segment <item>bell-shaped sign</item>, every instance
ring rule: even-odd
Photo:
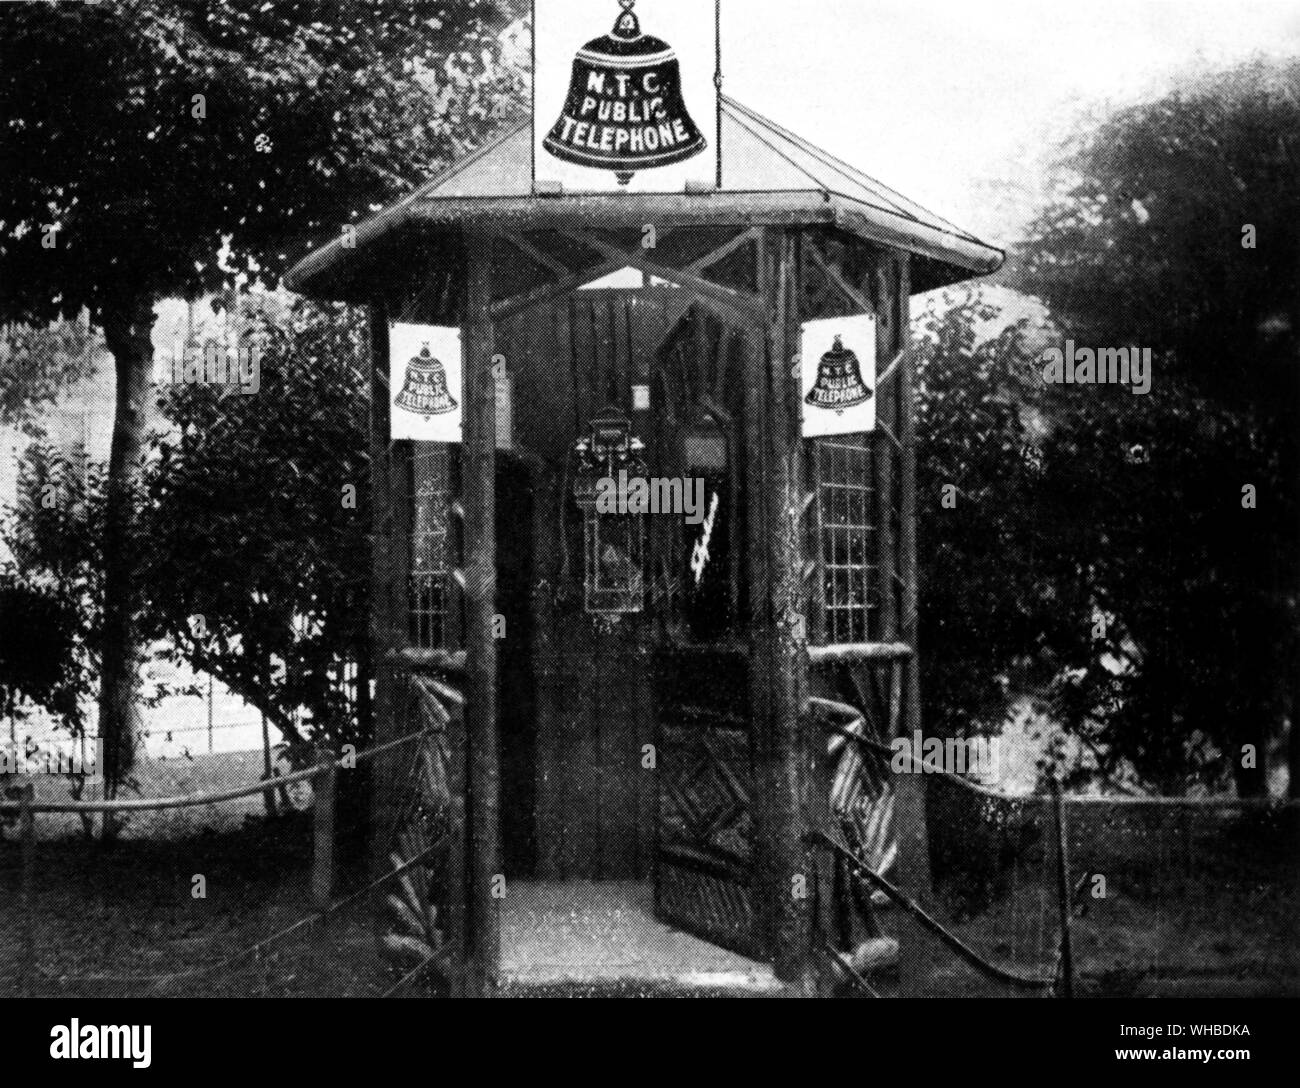
[[[708,144],[688,112],[682,94],[680,64],[672,48],[661,39],[642,33],[639,19],[632,10],[635,0],[620,0],[624,9],[612,33],[587,43],[574,60],[571,83],[563,113],[543,143],[547,151],[565,161],[614,171],[619,184],[628,184],[637,171],[678,163],[701,153]]]
[[[832,348],[820,357],[817,380],[805,399],[806,403],[814,407],[833,411],[842,415],[846,410],[864,403],[874,395],[863,382],[860,362],[855,352],[844,347],[842,337],[837,335]]]
[[[716,27],[712,7],[697,0],[642,0],[642,13],[632,10],[639,0],[618,0],[622,9],[611,31],[576,48],[565,44],[592,5],[590,0],[536,0],[537,62],[534,124],[539,143],[535,170],[539,181],[558,181],[570,191],[684,191],[687,182],[715,182],[715,161],[703,152],[716,145],[716,88],[712,84]],[[681,53],[669,43],[680,32],[686,44]],[[608,13],[611,0],[600,0],[597,8]],[[643,31],[641,15],[655,34]],[[568,78],[560,87],[561,70]]]
[[[426,342],[418,355],[409,361],[404,385],[395,402],[398,407],[427,418],[455,411],[457,403],[448,390],[445,366],[433,357]]]
[[[863,433],[875,429],[877,321],[873,315],[858,315],[853,317],[810,320],[803,325],[801,344],[801,362],[803,402],[803,435],[808,438]]]
[[[389,394],[390,437],[395,441],[458,443],[462,441],[463,398],[462,393],[463,357],[460,330],[456,328],[397,322],[390,326]]]

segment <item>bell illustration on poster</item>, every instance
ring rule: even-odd
[[[391,439],[459,443],[462,439],[462,413],[460,399],[462,368],[461,331],[456,328],[396,323],[390,328],[390,347]]]
[[[559,184],[568,192],[683,192],[687,186],[715,186],[717,137],[717,88],[714,78],[719,56],[715,4],[693,0],[534,0],[535,68],[534,104],[535,178],[541,184]]]
[[[395,402],[397,406],[427,419],[435,415],[441,415],[455,410],[457,403],[447,390],[446,371],[444,365],[430,353],[427,341],[420,353],[409,361],[404,385]]]
[[[872,314],[848,318],[822,319],[807,322],[802,326],[801,353],[803,432],[804,438],[864,433],[875,429],[876,337],[876,319]]]

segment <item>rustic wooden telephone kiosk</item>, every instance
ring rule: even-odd
[[[826,744],[807,714],[811,694],[852,702],[883,738],[919,728],[914,385],[907,333],[911,296],[997,268],[1001,254],[735,102],[723,99],[721,185],[705,193],[584,195],[533,192],[530,129],[514,130],[357,229],[353,248],[335,241],[291,272],[295,291],[369,306],[373,351],[373,619],[379,744],[425,726],[440,743],[413,800],[408,752],[396,751],[379,771],[375,813],[392,832],[376,846],[381,871],[435,838],[447,845],[436,865],[418,868],[420,941],[454,992],[492,994],[502,982],[500,880],[650,881],[661,920],[773,966],[780,981],[814,990],[819,960],[819,896],[791,894],[801,879],[815,892],[823,863],[807,839],[824,806],[815,769]],[[661,513],[628,528],[640,542],[591,548],[590,512],[574,493],[580,450],[606,409],[625,420],[649,476],[703,480],[708,509],[698,525]],[[801,438],[800,327],[808,319],[866,313],[876,316],[876,429],[866,435]],[[391,440],[390,321],[462,329],[464,440],[459,448]],[[925,868],[922,814],[898,810],[900,880]],[[497,433],[502,365],[512,381],[509,449]],[[591,597],[601,577],[621,575],[629,600]],[[429,526],[440,526],[444,562],[427,548]]]

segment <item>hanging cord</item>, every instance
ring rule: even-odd
[[[255,944],[212,963],[186,970],[146,975],[92,975],[78,976],[56,975],[42,972],[41,977],[46,981],[64,985],[72,983],[99,983],[160,985],[208,976],[250,958],[257,960],[270,948],[294,933],[322,922],[325,918],[362,899],[381,886],[399,877],[424,862],[441,844],[436,843],[420,854],[387,872],[358,891],[332,903],[324,909],[303,917]]]
[[[721,32],[721,0],[715,0],[715,71],[714,75],[716,122],[716,140],[717,144],[715,181],[717,190],[721,190],[724,184],[723,163],[723,78]]]
[[[1069,887],[1068,834],[1060,773],[1053,773],[1051,783],[1053,798],[1053,828],[1055,835],[1055,864],[1057,884],[1060,932],[1060,968],[1063,987],[1062,996],[1073,999],[1074,976],[1071,942],[1071,924],[1072,904]]]
[[[872,870],[846,846],[822,831],[811,833],[810,840],[824,846],[851,863],[853,870],[914,916],[928,929],[969,964],[996,979],[1016,987],[1036,990],[1049,989],[1053,986],[1053,979],[1023,975],[993,964],[951,932],[887,879]]]
[[[1020,899],[1021,889],[1021,862],[1017,856],[1011,863],[1010,913],[1011,943],[1016,961],[1024,963],[1025,929]],[[1005,806],[1004,815],[1005,824],[999,830],[999,839],[1019,834],[1019,806],[1012,804]],[[1000,852],[1004,842],[999,840],[997,847]],[[990,899],[996,894],[990,890]],[[997,879],[996,872],[993,879]]]
[[[574,457],[573,446],[571,442],[565,453],[563,473],[559,495],[558,523],[560,536],[561,560],[561,569],[554,593],[557,603],[562,600],[568,589],[571,572],[567,517],[572,462]],[[579,376],[575,327],[576,320],[574,299],[569,297],[569,352],[570,372],[573,406],[574,441],[582,434]]]
[[[571,465],[573,454],[571,446],[565,456],[558,502],[558,525],[561,556],[561,567],[553,595],[557,602],[561,601],[567,593],[571,573],[567,517]],[[577,412],[575,404],[575,417]]]
[[[835,961],[846,974],[854,986],[874,998],[880,998],[882,995],[872,987],[865,977],[854,967],[848,956],[834,947],[827,939],[824,943],[824,952]]]
[[[453,946],[448,945],[412,968],[380,996],[380,1000],[391,998],[419,976],[438,965],[439,961],[446,959]]]
[[[1090,872],[1084,871],[1076,882],[1069,900],[1071,917],[1084,914],[1084,909],[1077,906],[1078,902],[1090,881],[1092,876]],[[1057,944],[1051,963],[1051,973],[1053,980],[1053,992],[1059,995],[1062,976],[1063,953],[1064,949],[1063,944]]]

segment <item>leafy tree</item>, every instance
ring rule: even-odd
[[[1041,462],[1030,427],[1042,397],[1029,365],[1042,344],[1042,331],[1031,316],[1006,324],[1002,309],[981,287],[947,292],[914,318],[912,333],[917,369],[918,422],[919,564],[922,580],[920,630],[927,716],[944,735],[965,735],[983,730],[1002,717],[1006,701],[1005,677],[1018,666],[1037,661],[1052,672],[1050,648],[1071,637],[1056,590],[1057,576],[1025,521],[1043,487]]]
[[[1218,776],[1229,765],[1243,796],[1264,793],[1265,743],[1300,706],[1295,678],[1300,674],[1300,503],[1300,238],[1294,228],[1300,212],[1300,104],[1295,97],[1300,65],[1258,62],[1181,88],[1163,98],[1121,111],[1076,140],[1065,163],[1071,182],[1041,217],[1028,248],[1027,282],[1080,345],[1151,347],[1155,369],[1152,392],[1139,398],[1116,388],[1057,387],[1047,392],[1053,427],[1044,447],[1047,470],[1059,489],[1043,496],[1050,547],[1076,557],[1079,578],[1109,622],[1071,662],[1085,673],[1074,693],[1075,720],[1167,790]],[[1292,792],[1300,797],[1300,730],[1292,729]],[[1102,664],[1107,658],[1132,665],[1118,678]],[[1255,488],[1256,509],[1244,508],[1244,486]],[[1243,744],[1255,747],[1254,767],[1242,758]]]
[[[103,507],[92,496],[102,481],[78,450],[69,454],[45,441],[41,412],[77,381],[92,373],[99,342],[93,330],[84,321],[56,321],[46,325],[8,324],[0,332],[0,425],[15,427],[29,440],[20,462],[16,505],[0,508],[0,713],[13,723],[20,707],[35,706],[47,711],[74,736],[85,735],[84,704],[93,687],[96,613],[94,606],[95,564],[88,545],[98,538],[85,522]],[[77,775],[71,784],[74,797],[84,793],[85,775]]]
[[[12,730],[19,703],[23,701],[65,709],[65,695],[69,690],[64,674],[64,663],[72,660],[72,633],[76,623],[76,615],[70,613],[54,591],[22,582],[12,569],[0,566],[0,717],[10,720],[11,737],[7,740],[0,738],[0,752],[6,752],[15,739]],[[10,779],[6,760],[0,763],[0,797],[4,797]],[[14,821],[5,814],[0,814],[0,828]],[[19,748],[7,754],[9,759],[23,754]]]
[[[12,716],[20,698],[51,709],[67,720],[78,721],[75,685],[68,673],[69,665],[74,659],[77,616],[69,601],[54,588],[20,580],[12,570],[3,568],[0,572],[0,709]]]
[[[193,667],[211,674],[267,716],[284,737],[289,761],[302,765],[312,760],[314,741],[365,746],[373,736],[369,687],[368,592],[369,561],[368,442],[368,346],[365,323],[354,310],[296,299],[282,313],[279,296],[263,296],[259,303],[246,298],[237,326],[260,330],[249,337],[258,354],[258,392],[251,396],[206,385],[174,385],[159,400],[171,428],[155,437],[146,486],[143,635],[172,646]],[[356,833],[346,840],[358,846],[365,823],[366,767],[339,780],[340,827]]]
[[[84,729],[83,703],[93,690],[97,663],[101,557],[104,478],[103,469],[47,443],[33,442],[20,463],[17,505],[0,509],[0,539],[12,558],[0,566],[0,594],[5,600],[0,615],[0,700],[24,698],[55,715],[72,734],[79,735]]]
[[[131,541],[136,538],[154,302],[168,296],[194,297],[220,286],[228,274],[215,258],[224,243],[274,278],[301,239],[361,214],[361,203],[395,197],[455,152],[480,140],[517,106],[518,79],[498,63],[494,33],[502,14],[493,0],[417,0],[399,5],[373,0],[229,0],[217,6],[193,0],[109,0],[94,4],[0,4],[0,154],[6,181],[0,192],[0,318],[33,322],[90,311],[116,361],[116,420],[109,466],[105,525],[100,717],[110,789],[131,763],[139,582]]]
[[[91,373],[96,352],[100,345],[93,331],[80,321],[58,321],[45,325],[32,326],[14,323],[0,328],[0,425],[15,425],[32,437],[40,436],[39,411],[50,404],[73,383]]]
[[[103,473],[80,458],[70,459],[58,447],[37,442],[29,447],[21,464],[17,504],[11,508],[0,508],[0,542],[12,557],[0,563],[0,711],[12,717],[20,706],[37,706],[51,715],[73,738],[86,736],[85,705],[94,690],[97,668],[100,560],[97,547],[102,538]],[[73,774],[70,786],[74,800],[83,796],[88,776]],[[83,815],[83,824],[90,835],[93,820]]]
[[[175,426],[157,437],[148,473],[144,571],[146,636],[170,641],[192,666],[210,673],[267,715],[301,757],[317,737],[359,744],[368,739],[368,691],[357,705],[345,697],[343,678],[346,668],[364,663],[368,645],[368,347],[365,324],[351,309],[295,299],[281,320],[262,323],[259,392],[250,396],[205,385],[173,385],[161,398],[164,414]],[[294,712],[305,706],[314,725],[309,735],[301,735]]]

